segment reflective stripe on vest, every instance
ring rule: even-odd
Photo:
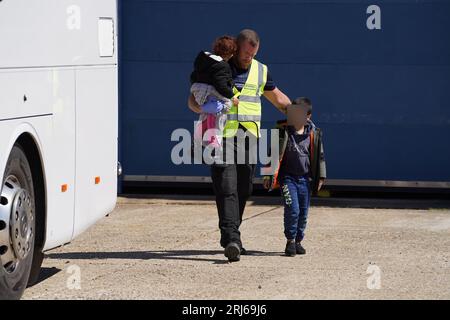
[[[240,95],[239,97],[239,101],[242,102],[261,103],[261,98],[258,96],[254,96]]]
[[[233,105],[228,114],[227,118],[227,122],[224,129],[224,137],[231,137],[235,135],[240,123],[255,136],[260,136],[261,106],[261,100],[260,96],[264,93],[264,88],[267,77],[267,67],[261,63],[254,59],[253,58],[248,77],[240,93],[234,87],[235,96],[239,98],[239,105],[235,106]]]
[[[232,114],[228,114],[227,119],[227,120],[231,120],[245,122],[259,122],[261,119],[261,115],[248,115]]]

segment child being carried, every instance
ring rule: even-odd
[[[232,71],[227,61],[236,53],[237,47],[235,38],[228,36],[221,36],[214,41],[213,48],[213,53],[202,51],[197,55],[194,64],[194,70],[191,75],[191,92],[199,105],[203,105],[208,102],[217,102],[223,106],[222,110],[216,113],[202,113],[200,117],[194,133],[194,140],[205,146],[217,148],[222,147],[222,134],[227,118],[226,114],[233,105],[238,105],[238,99],[234,96],[233,89],[234,85],[232,77]]]

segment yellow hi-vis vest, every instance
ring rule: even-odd
[[[247,80],[240,93],[236,88],[234,88],[235,96],[239,98],[239,105],[237,106],[233,105],[227,115],[227,121],[224,128],[223,137],[232,137],[236,135],[240,123],[251,133],[257,137],[260,137],[261,105],[261,97],[264,92],[264,88],[267,80],[267,66],[253,59],[250,68]]]

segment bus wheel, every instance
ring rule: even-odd
[[[15,145],[12,150],[7,163],[1,187],[0,208],[0,299],[20,299],[27,285],[33,257],[35,234],[35,199],[32,176],[30,166],[24,152],[19,145]]]

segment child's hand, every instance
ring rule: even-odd
[[[239,102],[239,99],[237,97],[233,97],[232,99],[233,105],[238,106]]]
[[[264,179],[263,182],[263,186],[267,191],[270,187],[270,179]]]
[[[319,180],[318,189],[317,191],[320,191],[324,183],[325,179],[322,178]]]

